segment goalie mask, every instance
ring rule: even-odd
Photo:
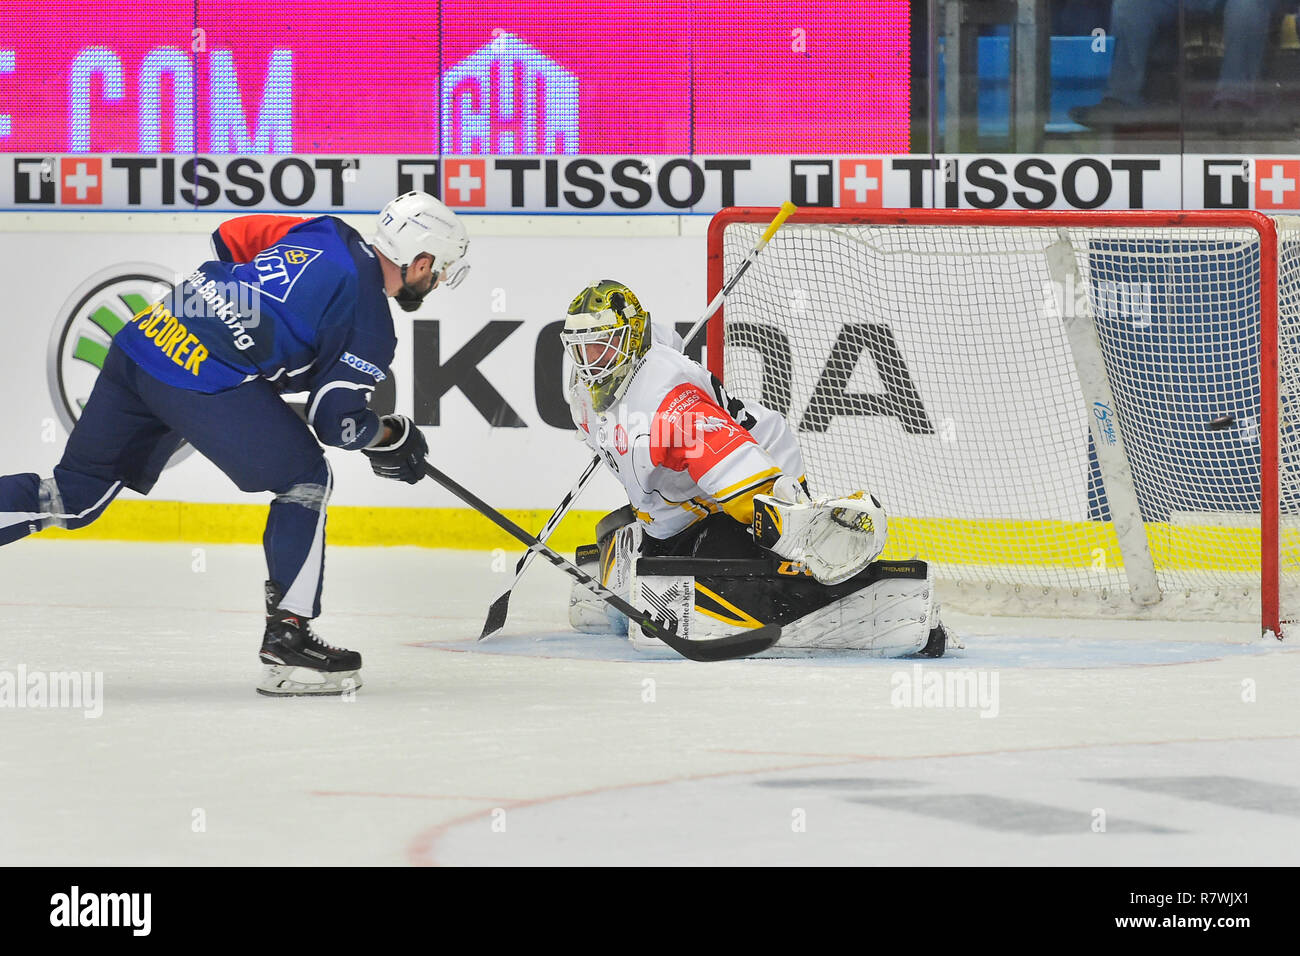
[[[602,413],[618,400],[638,361],[651,346],[650,314],[643,310],[635,294],[623,284],[606,279],[591,284],[576,296],[570,305],[561,339],[573,362],[575,376],[590,392],[595,410]]]

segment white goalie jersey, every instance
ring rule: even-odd
[[[569,389],[571,413],[587,445],[603,459],[622,484],[644,533],[659,539],[670,538],[709,514],[724,511],[747,525],[753,518],[753,494],[767,491],[781,473],[799,482],[804,476],[803,460],[795,437],[781,415],[757,403],[732,398],[707,370],[670,346],[653,343],[633,371],[621,397],[603,413],[595,412],[589,391],[580,385]]]

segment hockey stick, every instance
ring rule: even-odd
[[[683,350],[720,308],[726,296],[735,288],[739,281],[765,248],[771,239],[788,218],[798,210],[792,202],[786,201],[781,206],[776,216],[764,231],[757,242],[743,260],[735,273],[723,286],[708,305],[705,312],[696,322],[683,339]]]
[[[505,624],[508,612],[508,607],[513,588],[517,585],[525,569],[531,561],[534,551],[530,550],[524,553],[516,564],[514,578],[496,598],[490,606],[484,626],[478,640],[482,640],[500,630]],[[557,507],[537,536],[539,541],[544,542],[549,539],[573,503],[588,484],[601,461],[599,455],[593,455],[589,462],[577,481]]]
[[[686,640],[678,637],[674,631],[621,598],[504,516],[445,474],[426,461],[424,465],[424,473],[527,546],[578,581],[641,626],[646,633],[660,640],[682,656],[695,661],[717,661],[750,656],[768,649],[780,638],[781,628],[776,625],[767,625],[720,638],[704,640]]]

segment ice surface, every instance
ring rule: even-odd
[[[516,592],[504,634],[475,645],[487,605],[512,563],[485,552],[335,548],[328,552],[324,638],[364,653],[364,686],[354,699],[268,699],[255,694],[264,570],[260,548],[29,540],[0,550],[0,673],[103,672],[103,716],[87,719],[81,710],[0,706],[0,864],[776,864],[1296,864],[1300,859],[1300,656],[1294,646],[1252,639],[1249,629],[1200,624],[1028,621],[952,617],[968,648],[942,661],[822,659],[697,663],[639,654],[619,639],[579,636],[564,627],[568,578],[539,563]],[[966,706],[902,706],[909,694],[945,677],[997,694]]]

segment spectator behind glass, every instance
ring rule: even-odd
[[[1070,109],[1072,120],[1096,130],[1118,130],[1168,125],[1173,118],[1168,111],[1152,110],[1142,96],[1148,74],[1148,58],[1154,42],[1178,23],[1179,0],[1113,0],[1111,13],[1112,33],[1115,39],[1114,54],[1106,94],[1098,104]],[[1275,16],[1281,11],[1283,0],[1182,0],[1187,16],[1223,15],[1224,55],[1216,91],[1210,106],[1207,125],[1224,128],[1237,127],[1257,109],[1257,89]]]
[[[1089,35],[1099,28],[1110,34],[1110,14],[1111,0],[1059,0],[1051,4],[1052,35],[1057,36],[1080,36]]]

